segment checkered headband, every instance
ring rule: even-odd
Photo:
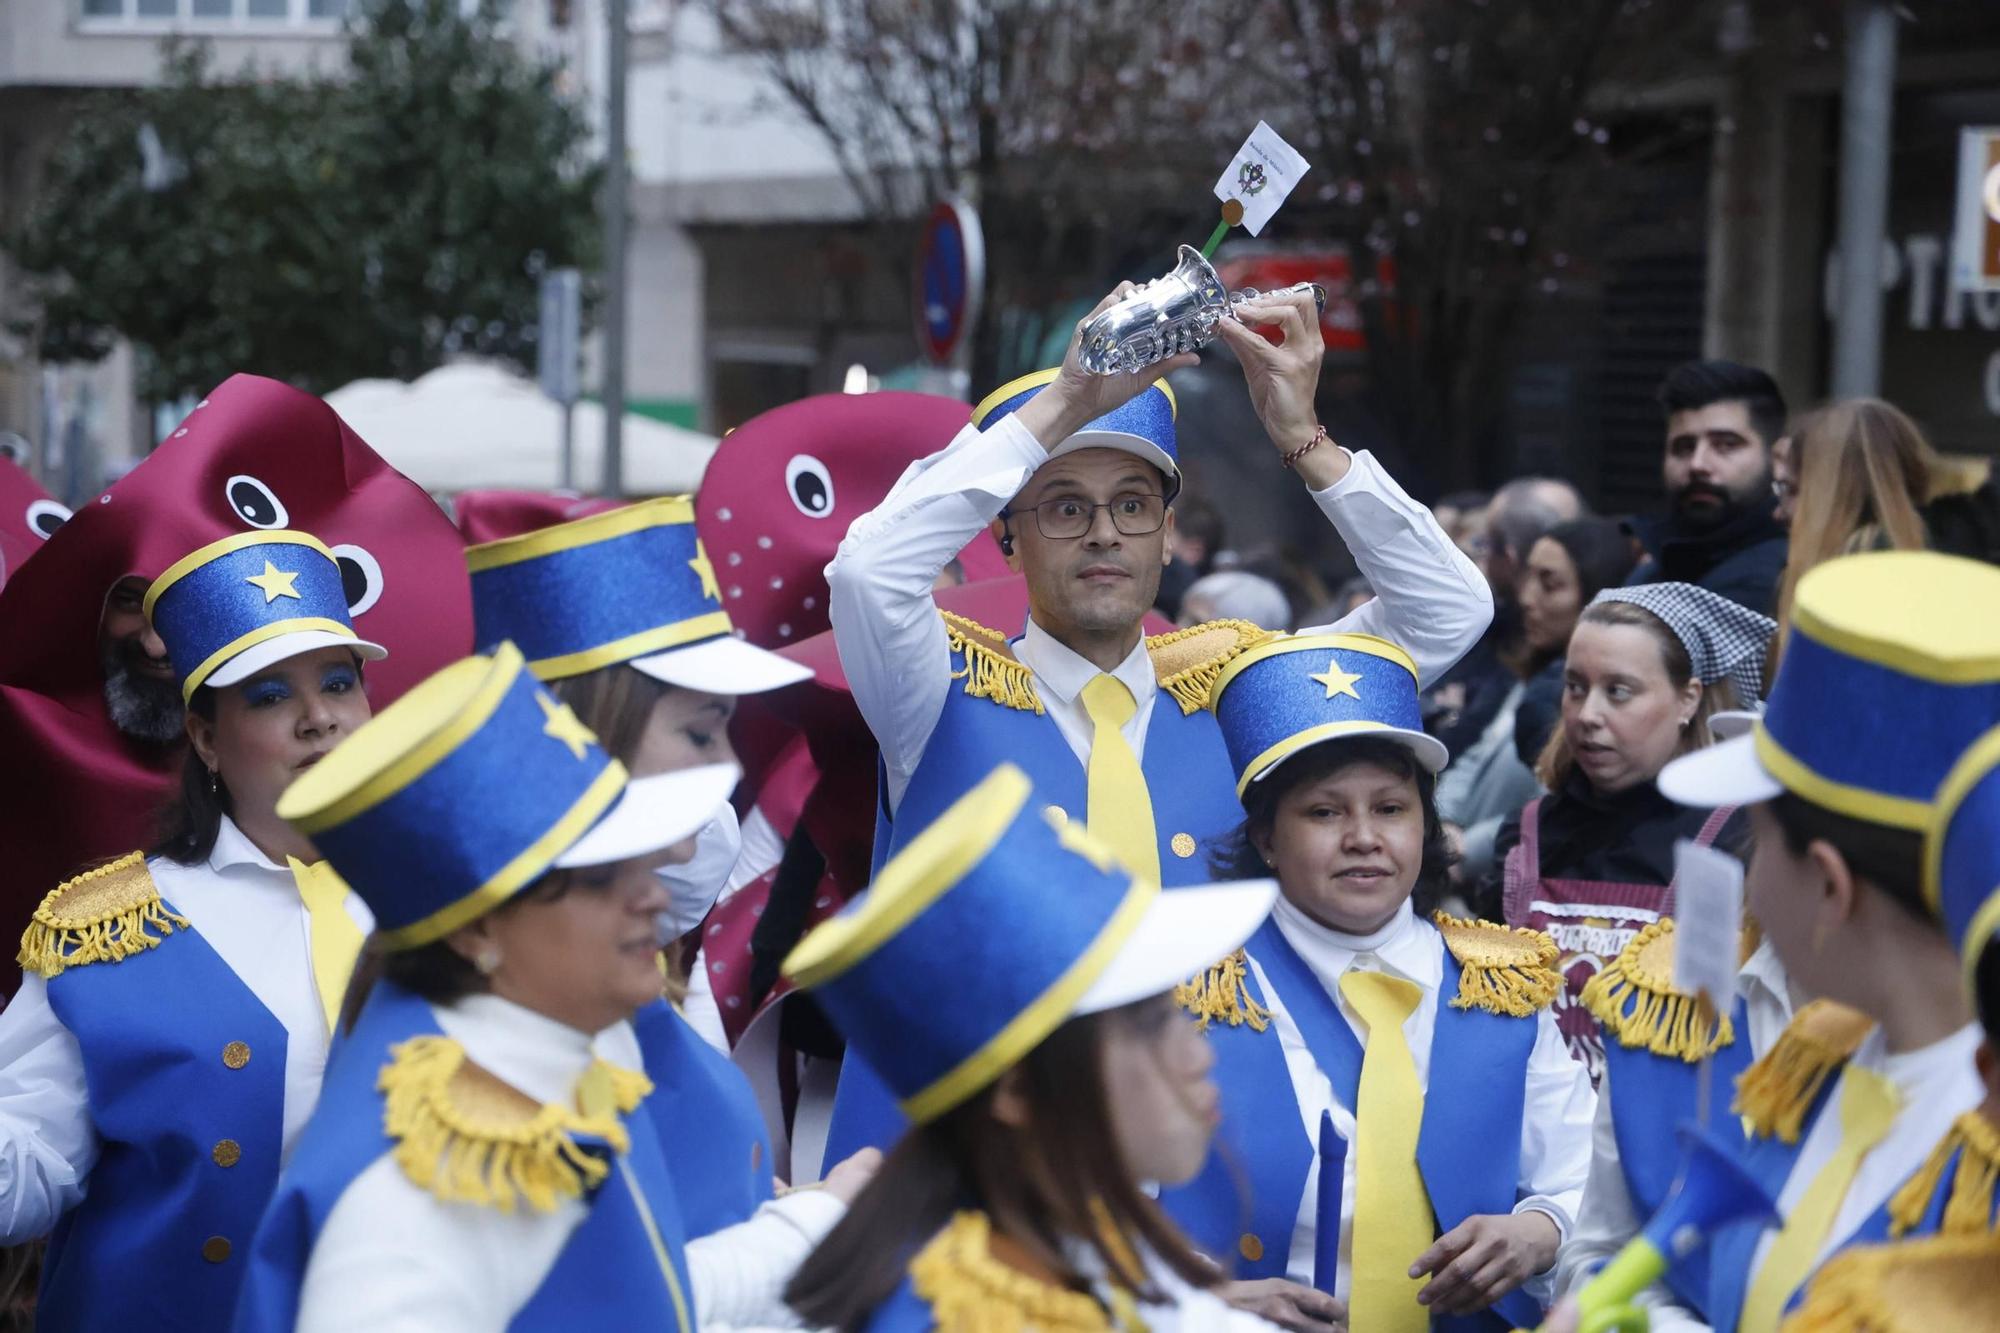
[[[1741,707],[1753,708],[1763,694],[1763,665],[1777,622],[1704,588],[1680,581],[1601,590],[1591,605],[1614,601],[1634,603],[1655,615],[1671,629],[1686,649],[1695,675],[1705,686],[1726,678],[1733,684]]]

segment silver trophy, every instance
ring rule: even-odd
[[[1194,247],[1181,245],[1175,270],[1143,285],[1130,296],[1091,320],[1082,331],[1080,362],[1091,373],[1105,375],[1135,371],[1179,353],[1200,350],[1213,341],[1219,321],[1232,316],[1234,305],[1261,295],[1255,288],[1230,294],[1212,265]],[[1321,285],[1303,281],[1278,294],[1311,292],[1317,309],[1324,310],[1325,292]]]

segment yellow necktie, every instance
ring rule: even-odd
[[[1121,729],[1135,714],[1137,705],[1129,689],[1113,675],[1100,673],[1085,685],[1079,697],[1094,729],[1088,771],[1086,827],[1092,837],[1108,846],[1133,873],[1156,884],[1160,879],[1158,843],[1149,791],[1138,759]]]
[[[576,1092],[577,1109],[585,1116],[595,1120],[616,1119],[617,1106],[610,1066],[601,1060],[595,1058],[578,1081]]]
[[[1807,1278],[1864,1157],[1885,1136],[1897,1113],[1899,1097],[1895,1086],[1877,1073],[1849,1064],[1843,1075],[1839,1098],[1842,1140],[1791,1210],[1752,1282],[1739,1325],[1740,1333],[1775,1333],[1790,1297]]]
[[[287,862],[309,915],[309,936],[313,975],[329,1030],[333,1030],[364,935],[344,906],[349,888],[324,860],[309,865],[289,856]]]
[[[1368,1028],[1356,1106],[1356,1194],[1353,1211],[1349,1326],[1375,1333],[1426,1333],[1429,1314],[1415,1299],[1425,1280],[1408,1277],[1409,1266],[1431,1245],[1435,1235],[1432,1211],[1416,1158],[1424,1096],[1402,1025],[1418,1005],[1423,992],[1416,984],[1378,972],[1350,970],[1340,978],[1340,991]]]

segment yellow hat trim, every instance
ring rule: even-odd
[[[1798,1309],[1781,1325],[1782,1333],[1931,1333],[1945,1328],[1957,1333],[1993,1333],[2000,1328],[2000,1303],[1991,1298],[1993,1275],[2000,1270],[2000,1237],[1939,1236],[1887,1245],[1856,1247],[1832,1256],[1812,1280]]]
[[[1010,708],[1039,714],[1044,712],[1029,668],[1015,657],[1005,635],[964,617],[941,610],[939,614],[946,624],[948,649],[965,657],[965,669],[952,673],[952,679],[964,680],[963,692],[969,697],[986,699]]]
[[[1482,920],[1457,918],[1438,911],[1432,918],[1461,967],[1459,990],[1450,1002],[1451,1008],[1475,1008],[1506,1016],[1529,1017],[1552,1004],[1564,985],[1556,966],[1560,953],[1549,935],[1525,928],[1511,928]]]
[[[45,896],[24,933],[17,960],[23,970],[51,980],[68,968],[101,962],[116,962],[158,946],[162,937],[191,923],[166,908],[148,871],[143,853],[134,852],[65,882]],[[148,933],[148,927],[160,931],[159,937]]]
[[[1705,1012],[1697,998],[1676,990],[1672,984],[1676,939],[1673,919],[1666,917],[1643,928],[1611,963],[1598,972],[1585,986],[1580,1000],[1609,1034],[1615,1035],[1623,1046],[1644,1048],[1656,1054],[1694,1063],[1735,1040],[1730,1016],[1712,1007]]]
[[[1146,639],[1146,647],[1160,684],[1177,702],[1186,716],[1209,706],[1214,691],[1228,668],[1249,650],[1285,637],[1280,632],[1267,630],[1243,619],[1227,619],[1208,622]]]
[[[1942,1182],[1945,1169],[1956,1154],[1957,1161],[1940,1227],[1941,1235],[1982,1235],[1994,1229],[1995,1180],[2000,1178],[2000,1130],[1976,1109],[1961,1114],[1935,1147],[1923,1167],[1903,1185],[1889,1201],[1890,1237],[1901,1237],[1917,1225],[1929,1209]]]
[[[577,1198],[608,1175],[609,1165],[575,1143],[579,1133],[601,1139],[617,1154],[629,1150],[629,1133],[615,1117],[590,1117],[560,1105],[539,1103],[467,1060],[463,1047],[449,1038],[427,1034],[396,1045],[376,1084],[385,1095],[384,1130],[396,1142],[395,1159],[413,1184],[442,1201],[473,1203],[511,1213],[523,1199],[535,1211],[550,1212],[563,1200]],[[598,1062],[608,1074],[613,1101],[620,1113],[632,1111],[653,1086],[643,1075]]]
[[[1798,1142],[1805,1116],[1829,1076],[1844,1065],[1874,1026],[1872,1018],[1830,1000],[1815,1000],[1799,1010],[1771,1048],[1739,1075],[1733,1110],[1744,1117],[1751,1135],[1776,1138],[1788,1144]]]
[[[1247,958],[1244,950],[1239,948],[1200,974],[1176,986],[1173,992],[1173,1000],[1197,1020],[1197,1029],[1205,1031],[1211,1022],[1220,1021],[1232,1027],[1247,1025],[1257,1032],[1267,1031],[1270,1012],[1250,995],[1247,983]]]
[[[931,1324],[939,1333],[1012,1333],[1016,1330],[1033,1329],[1046,1333],[1110,1333],[1114,1326],[1104,1308],[1088,1294],[1045,1282],[995,1259],[990,1251],[991,1226],[984,1214],[967,1210],[959,1213],[912,1259],[909,1270],[915,1294],[930,1306]]]

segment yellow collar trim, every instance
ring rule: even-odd
[[[1000,1262],[990,1253],[991,1222],[980,1212],[962,1211],[918,1253],[908,1269],[916,1294],[930,1306],[934,1328],[940,1333],[1008,1333],[1031,1328],[1043,1333],[1111,1333],[1115,1326],[1106,1310],[1089,1294],[1050,1284]]]
[[[1798,1143],[1805,1116],[1828,1078],[1847,1062],[1875,1024],[1866,1015],[1830,1000],[1814,1000],[1800,1009],[1771,1048],[1739,1075],[1733,1109],[1745,1118],[1747,1130],[1756,1137],[1775,1137],[1788,1144]]]
[[[376,1084],[385,1095],[384,1129],[396,1141],[395,1160],[414,1184],[442,1201],[475,1203],[511,1213],[522,1199],[536,1211],[547,1212],[602,1182],[610,1170],[605,1162],[576,1144],[578,1134],[601,1139],[618,1155],[630,1149],[629,1133],[615,1115],[592,1117],[558,1104],[536,1102],[468,1060],[461,1045],[447,1037],[426,1034],[396,1045]],[[630,1112],[653,1087],[643,1075],[598,1062],[592,1069],[606,1072],[617,1112]]]
[[[963,692],[969,697],[986,699],[1013,709],[1041,714],[1045,712],[1028,667],[1017,659],[1004,634],[950,612],[939,611],[947,629],[948,646],[952,652],[964,656],[965,669],[951,673],[953,679],[964,680]]]
[[[1705,1012],[1696,998],[1674,989],[1672,982],[1676,950],[1673,918],[1663,918],[1643,928],[1611,963],[1594,975],[1582,991],[1581,1002],[1609,1034],[1615,1035],[1623,1046],[1644,1048],[1653,1053],[1695,1063],[1734,1041],[1732,1017],[1719,1005]]]
[[[1244,652],[1280,636],[1241,619],[1209,622],[1144,640],[1159,686],[1173,697],[1185,716],[1209,706],[1211,691],[1228,665]],[[940,610],[950,651],[964,659],[963,668],[952,673],[952,679],[964,681],[963,692],[969,697],[985,699],[1021,711],[1045,713],[1029,667],[1018,660],[1005,634],[951,612]]]
[[[1939,1236],[1893,1244],[1852,1248],[1831,1257],[1813,1279],[1798,1309],[1784,1322],[1785,1333],[1923,1333],[1945,1328],[1957,1333],[1992,1333],[2000,1328],[2000,1306],[1991,1297],[1992,1276],[2000,1270],[2000,1236]]]
[[[17,960],[24,971],[52,979],[68,968],[102,962],[116,962],[156,947],[164,936],[191,924],[164,906],[142,853],[134,852],[67,881],[48,893],[35,911],[22,940]]]
[[[1239,948],[1200,974],[1175,986],[1173,1000],[1196,1019],[1198,1030],[1206,1031],[1212,1021],[1221,1021],[1232,1027],[1247,1025],[1255,1032],[1265,1032],[1269,1025],[1269,1011],[1252,997],[1248,989],[1246,952]]]
[[[1947,1166],[1956,1154],[1956,1164],[1940,1226],[1940,1235],[1984,1235],[1996,1229],[1994,1210],[1996,1180],[2000,1180],[2000,1130],[1977,1109],[1961,1114],[1933,1150],[1923,1167],[1898,1190],[1888,1204],[1891,1238],[1903,1236],[1921,1222],[1933,1202]]]
[[[1564,985],[1556,965],[1560,954],[1553,940],[1542,932],[1467,918],[1456,918],[1439,911],[1432,918],[1461,967],[1459,991],[1450,1001],[1451,1008],[1475,1008],[1512,1017],[1529,1017],[1552,1004]]]

